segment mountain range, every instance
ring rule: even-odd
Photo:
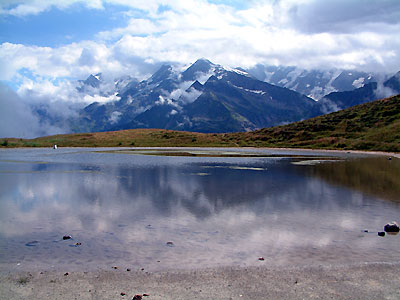
[[[127,84],[117,92],[120,100],[103,104],[93,103],[81,111],[79,120],[80,126],[88,128],[92,131],[102,131],[138,128],[161,128],[186,131],[207,132],[223,132],[246,131],[292,122],[311,117],[315,101],[297,92],[258,80],[243,70],[227,68],[212,63],[205,59],[200,59],[182,72],[169,65],[164,65],[148,79],[141,82],[133,81]],[[93,79],[99,77],[91,76],[85,82],[85,86],[92,86],[99,83]]]
[[[316,100],[320,99],[331,92],[337,92],[350,91],[362,87],[366,84],[377,81],[375,74],[353,70],[340,70],[336,69],[324,70],[307,70],[292,66],[267,66],[259,64],[247,70],[251,75],[260,80],[265,81],[278,86],[289,88]]]
[[[214,64],[206,59],[199,59],[187,68],[182,70],[173,65],[165,64],[148,79],[141,81],[129,76],[118,78],[112,83],[105,81],[101,74],[91,75],[85,80],[78,81],[77,90],[81,93],[97,93],[102,96],[115,95],[116,100],[105,103],[94,102],[79,111],[78,116],[68,120],[72,132],[91,132],[141,128],[155,128],[210,133],[248,131],[290,123],[332,112],[387,96],[400,93],[400,72],[379,84],[372,74],[353,71],[308,71],[290,67],[271,67],[257,66],[248,70],[239,68],[233,69]]]

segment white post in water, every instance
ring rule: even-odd
[[[53,149],[57,149],[57,145],[55,144],[54,143]]]

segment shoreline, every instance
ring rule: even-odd
[[[370,155],[395,157],[400,159],[400,153],[393,152],[375,151],[349,150],[327,149],[316,149],[304,148],[270,147],[251,147],[253,146],[245,147],[247,146],[242,147],[226,146],[228,147],[220,146],[207,146],[201,147],[197,146],[190,146],[164,147],[160,146],[148,147],[113,147],[101,146],[95,147],[73,146],[69,146],[67,147],[60,147],[57,149],[76,149],[80,148],[87,149],[99,149],[103,148],[112,149],[213,149],[217,148],[226,149],[242,149],[265,150],[295,151],[311,152],[312,153],[318,152],[335,153],[359,154],[361,155]],[[51,149],[51,147],[19,147],[1,148],[0,146],[0,150],[17,149]]]
[[[155,272],[118,270],[102,270],[87,272],[82,271],[69,273],[53,271],[35,272],[0,272],[0,299],[130,299],[138,294],[148,294],[142,299],[279,299],[399,299],[400,295],[400,262],[394,263],[363,263],[355,265],[341,265],[270,268],[266,266],[241,268],[233,267],[181,270],[168,270]]]

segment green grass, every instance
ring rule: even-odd
[[[85,133],[49,136],[32,139],[22,139],[8,138],[0,139],[0,147],[50,147],[55,144],[61,147],[244,147],[248,146],[257,147],[278,147],[324,149],[357,150],[400,152],[400,95],[360,105],[344,110],[311,119],[282,126],[261,129],[256,131],[224,134],[207,134],[157,129],[138,129],[109,132]]]
[[[17,283],[23,285],[27,284],[30,280],[29,277],[27,277],[23,276],[25,277],[20,277],[17,281]]]

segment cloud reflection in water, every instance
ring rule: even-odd
[[[124,154],[102,154],[103,163],[74,163],[52,162],[45,164],[33,164],[1,163],[0,230],[0,242],[4,250],[0,255],[0,263],[7,267],[21,261],[27,267],[87,269],[114,265],[141,266],[151,269],[183,267],[208,267],[230,265],[244,266],[261,264],[256,257],[264,256],[268,265],[316,264],[382,260],[381,252],[395,246],[396,237],[378,238],[375,233],[362,233],[363,228],[378,232],[384,224],[398,216],[399,207],[345,187],[328,183],[309,171],[315,166],[297,166],[290,163],[292,159],[266,158],[261,159],[239,158],[157,158],[138,156],[121,164]],[[70,234],[75,238],[71,241],[60,241],[63,234]],[[400,256],[393,253],[384,258],[398,260]],[[31,241],[40,241],[33,247],[23,246]],[[67,247],[77,242],[83,242],[80,247]],[[166,247],[167,241],[173,241],[175,247]],[[199,176],[205,172],[209,176]]]

